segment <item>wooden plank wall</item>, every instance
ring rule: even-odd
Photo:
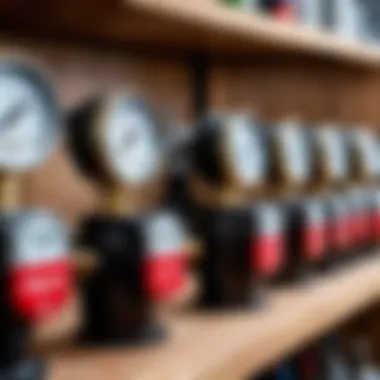
[[[305,121],[318,122],[329,120],[340,122],[349,125],[367,123],[376,126],[380,119],[380,111],[377,105],[376,95],[380,88],[379,75],[372,72],[348,67],[336,66],[331,62],[305,58],[273,57],[271,58],[260,58],[247,62],[220,61],[215,63],[212,77],[211,96],[210,105],[217,110],[225,108],[249,110],[270,119],[283,116],[297,115]]]
[[[376,127],[380,117],[376,94],[380,89],[380,76],[352,68],[335,67],[333,63],[306,58],[293,60],[289,57],[274,57],[252,58],[248,61],[226,57],[212,57],[209,86],[209,105],[212,110],[257,112],[270,119],[286,115],[298,115],[307,121],[335,120],[350,124],[368,123]],[[0,40],[3,54],[20,54],[40,60],[50,71],[63,109],[68,112],[90,97],[102,92],[123,88],[130,92],[144,96],[160,111],[171,125],[192,121],[191,71],[186,58],[179,56],[132,54],[125,51],[91,47],[83,47],[33,40],[2,38]],[[34,172],[27,175],[24,200],[28,205],[42,205],[52,208],[69,221],[74,223],[95,207],[99,198],[96,185],[81,177],[70,160],[62,143],[45,164]]]

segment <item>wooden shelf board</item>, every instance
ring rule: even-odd
[[[220,314],[186,313],[169,318],[169,339],[160,345],[148,347],[115,349],[108,350],[94,349],[88,350],[69,347],[49,350],[50,365],[48,380],[80,380],[86,378],[94,380],[138,379],[145,380],[162,380],[195,379],[226,380],[241,379],[255,371],[260,371],[294,350],[326,332],[380,299],[380,258],[374,256],[325,276],[300,289],[295,287],[278,291],[270,295],[267,305],[260,310]],[[55,335],[65,323],[58,320]],[[70,312],[66,319],[71,319],[74,313]]]
[[[336,36],[331,33],[312,29],[300,25],[280,23],[263,16],[236,9],[232,9],[222,4],[217,0],[194,0],[190,1],[176,0],[124,0],[127,6],[132,9],[166,19],[166,23],[171,22],[177,22],[177,35],[188,35],[191,29],[198,38],[198,45],[210,48],[223,49],[230,52],[238,52],[242,50],[253,53],[257,49],[272,50],[281,52],[300,53],[326,58],[331,58],[348,63],[369,66],[380,66],[380,48]]]
[[[158,52],[201,53],[220,53],[238,57],[255,57],[259,54],[301,56],[331,60],[338,63],[370,68],[380,67],[380,47],[353,41],[323,31],[315,30],[300,25],[281,23],[260,15],[229,7],[216,0],[99,0],[95,2],[90,0],[73,0],[46,2],[37,7],[33,1],[22,1],[4,0],[0,5],[0,16],[1,30],[26,36],[46,37],[52,39],[95,43],[100,46],[108,44],[122,49],[136,47]]]

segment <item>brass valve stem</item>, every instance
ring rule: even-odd
[[[137,193],[131,189],[127,189],[122,186],[114,186],[111,188],[106,190],[103,206],[103,211],[106,215],[123,216],[133,215],[137,215],[140,210]]]
[[[3,211],[9,211],[18,210],[20,203],[20,176],[16,174],[7,173],[3,173],[0,177],[0,209]]]

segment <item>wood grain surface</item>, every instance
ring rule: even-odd
[[[67,336],[74,331],[79,322],[76,305],[68,309],[62,317],[39,332],[39,345],[49,347],[49,342],[56,341],[45,353],[49,358],[49,380],[80,380],[86,378],[97,380],[141,379],[146,380],[177,380],[182,379],[239,380],[274,363],[285,355],[289,354],[342,323],[380,299],[380,256],[373,256],[325,275],[299,287],[295,286],[278,290],[270,293],[267,302],[257,310],[219,314],[209,314],[197,311],[185,311],[165,314],[168,326],[169,335],[167,340],[161,344],[149,347],[103,349],[97,348],[87,349],[68,344]],[[63,345],[57,344],[57,339],[65,341]]]

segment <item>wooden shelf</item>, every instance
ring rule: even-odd
[[[370,45],[345,39],[326,32],[315,30],[295,24],[284,24],[259,15],[225,6],[218,0],[99,0],[95,2],[90,0],[77,1],[73,0],[45,2],[40,6],[36,7],[34,2],[4,0],[0,5],[0,15],[1,31],[15,32],[21,36],[36,36],[59,40],[60,39],[78,42],[85,41],[100,44],[111,44],[123,49],[133,47],[144,48],[151,52],[154,50],[162,55],[164,49],[179,53],[223,53],[231,55],[255,56],[259,53],[300,55],[333,60],[342,64],[347,64],[371,68],[380,67],[380,48]]]
[[[244,51],[252,53],[258,50],[267,50],[276,52],[301,53],[324,58],[330,58],[343,62],[368,66],[380,66],[380,48],[363,44],[339,37],[327,32],[319,31],[298,25],[281,23],[268,18],[241,10],[231,8],[222,4],[217,0],[194,0],[190,1],[176,0],[125,0],[126,6],[173,22],[180,22],[177,34],[187,36],[191,28],[197,37],[199,46],[207,47],[212,50],[219,49],[234,52]]]
[[[138,379],[161,380],[195,379],[226,380],[240,379],[255,371],[259,371],[272,364],[287,354],[326,332],[380,299],[380,258],[374,256],[317,279],[302,289],[296,288],[278,291],[270,296],[268,304],[258,311],[207,315],[200,313],[178,315],[169,318],[170,338],[163,344],[147,348],[101,350],[59,349],[49,349],[50,365],[48,380],[79,380],[87,378],[97,380]],[[68,320],[72,320],[72,311],[65,317],[66,321],[59,321],[53,329],[56,336],[63,329]]]

